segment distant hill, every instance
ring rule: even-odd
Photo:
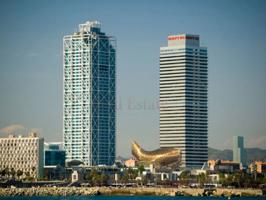
[[[232,150],[220,150],[212,148],[209,147],[208,151],[209,155],[209,159],[215,160],[219,159],[224,160],[232,160],[233,158],[233,154]],[[254,148],[246,148],[247,160],[248,162],[256,160],[261,160],[266,161],[266,149]]]
[[[247,160],[250,161],[259,160],[266,161],[266,149],[254,148],[250,148],[248,149],[247,147],[246,152],[247,156]]]
[[[209,147],[208,150],[208,155],[209,153],[208,159],[211,160],[231,160],[233,159],[233,155],[232,150],[220,150],[212,148]]]

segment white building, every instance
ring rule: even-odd
[[[168,37],[168,47],[160,47],[160,147],[175,147],[182,150],[182,163],[181,167],[188,168],[200,168],[208,158],[208,106],[207,102],[208,96],[207,90],[208,82],[207,52],[207,48],[200,46],[200,40],[198,35],[181,34],[183,35],[172,35]]]
[[[30,136],[24,137],[20,136],[16,137],[11,135],[5,138],[0,138],[0,170],[7,169],[10,171],[13,169],[14,171],[18,172],[19,170],[23,172],[23,176],[29,175],[34,178],[40,178],[43,176],[43,172],[44,158],[43,160],[44,151],[43,153],[44,140],[43,138],[39,138],[36,133],[32,133],[28,135]]]
[[[116,90],[116,41],[114,37],[106,35],[101,29],[100,23],[96,21],[91,22],[87,22],[79,25],[79,30],[73,34],[64,37],[64,93],[63,118],[64,146],[66,153],[66,161],[77,160],[82,162],[86,165],[94,166],[95,165],[112,165],[115,160],[116,142],[115,144],[116,120],[115,104]]]
[[[71,175],[71,179],[72,183],[75,182],[82,182],[83,180],[83,175],[78,171],[76,170],[75,169]]]

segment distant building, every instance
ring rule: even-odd
[[[216,160],[208,160],[208,166],[210,171],[214,171],[215,170]]]
[[[244,141],[244,137],[240,136],[234,136],[233,139],[233,161],[235,162],[242,163],[243,166],[247,165],[246,164],[245,158],[246,156],[245,157]]]
[[[73,182],[71,183],[76,182],[83,182],[84,178],[83,180],[83,174],[76,170],[74,170],[71,176],[72,177],[71,181]]]
[[[52,142],[46,143],[45,141],[44,146],[44,177],[50,180],[61,180],[65,178],[65,152],[63,148],[63,143],[61,142]]]
[[[206,174],[207,170],[201,169],[193,169],[190,171],[191,175],[193,175],[197,176],[201,174]]]
[[[44,139],[39,137],[38,137],[36,133],[30,133],[29,136],[24,136],[26,137],[20,136],[16,137],[11,135],[5,138],[0,138],[0,170],[6,169],[11,170],[18,172],[19,170],[23,172],[24,177],[28,175],[34,178],[43,178],[43,171],[44,161],[43,157],[44,153],[43,151],[44,145]]]
[[[124,167],[125,163],[124,159],[120,158],[116,158],[115,163],[116,166],[120,168]]]
[[[201,168],[208,159],[208,61],[207,48],[200,45],[200,39],[199,35],[182,34],[180,35],[172,35],[168,36],[168,46],[160,48],[160,148],[170,147],[179,148],[182,152],[182,168]]]
[[[233,172],[242,170],[241,164],[239,162],[235,162],[230,160],[210,160],[209,159],[208,164],[210,171],[217,171],[227,173],[231,173]]]
[[[261,173],[266,173],[266,162],[260,161],[256,161],[254,162],[249,165],[249,169],[251,173],[255,173],[255,172],[260,174]]]
[[[220,175],[215,173],[216,174],[209,174],[209,176],[212,182],[215,183],[219,183],[220,179]]]
[[[89,21],[79,25],[79,30],[70,35],[64,36],[63,48],[64,64],[63,87],[64,85],[63,98],[63,120],[64,148],[66,152],[66,161],[78,160],[82,162],[86,165],[94,166],[99,165],[113,165],[115,160],[116,144],[116,111],[115,107],[116,91],[116,38],[107,35],[101,31],[101,24],[96,21]]]
[[[161,172],[154,174],[153,172],[153,176],[158,176],[156,177],[162,181],[168,181],[166,180],[171,181],[177,181],[179,176],[181,175],[179,174],[175,171],[171,171],[173,172]]]
[[[137,162],[135,159],[132,158],[125,161],[125,166],[127,167],[131,167],[131,168],[136,166]]]
[[[59,165],[63,167],[65,166],[65,150],[63,150],[63,144],[58,142],[59,143],[44,143],[45,151],[44,149],[45,154],[44,159],[45,157],[45,166],[55,166]]]

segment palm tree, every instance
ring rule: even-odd
[[[237,185],[237,187],[240,187],[240,185],[241,173],[239,172],[233,174],[233,179],[234,181]]]
[[[30,178],[30,172],[28,170],[26,173],[25,171],[26,179],[27,180],[31,179]]]
[[[14,176],[15,178],[16,172],[14,168],[13,168],[12,167],[10,172],[13,180]]]
[[[32,169],[32,173],[34,178],[37,179],[37,176],[35,175],[36,167],[33,166],[31,169]]]
[[[87,176],[87,177],[91,182],[92,185],[100,185],[102,181],[101,180],[101,176],[98,172],[97,170],[93,169]]]
[[[6,179],[6,175],[8,178],[10,174],[9,168],[8,167],[4,167],[6,168],[2,171],[3,175],[3,177],[4,175]]]
[[[17,172],[17,176],[19,180],[21,178],[19,177],[23,175],[23,171],[22,170],[18,170]]]
[[[0,175],[1,173],[1,177],[5,177],[7,174],[8,169],[6,168],[2,170],[1,169]]]
[[[139,165],[138,168],[139,175],[142,175],[143,171],[145,171],[144,165]]]
[[[110,179],[109,175],[105,174],[102,174],[101,177],[101,185],[105,185],[105,187],[108,183],[109,177]]]
[[[200,173],[197,177],[198,182],[202,187],[204,184],[205,182],[206,184],[207,178],[205,173]]]

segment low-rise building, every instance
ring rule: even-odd
[[[73,182],[71,183],[76,182],[83,182],[84,181],[83,176],[83,174],[76,170],[74,170],[71,176],[72,177],[71,181]]]
[[[227,173],[231,173],[233,172],[242,170],[242,167],[240,163],[239,162],[235,162],[230,160],[210,160],[209,159],[208,164],[210,171],[217,171]]]
[[[43,154],[44,139],[39,137],[38,137],[36,133],[31,133],[26,137],[20,136],[17,137],[13,135],[9,135],[8,137],[0,138],[0,171],[5,169],[9,171],[13,171],[14,173],[20,171],[22,177],[29,176],[36,179],[38,178],[42,178],[43,174],[44,159],[43,158],[44,152]]]
[[[218,174],[209,174],[211,175],[207,175],[209,176],[212,183],[218,183],[220,180],[220,175]]]
[[[66,174],[65,167],[65,158],[66,156],[65,151],[63,148],[63,143],[59,142],[48,142],[50,143],[45,142],[44,145],[44,177],[45,179],[54,180],[61,180],[65,178]]]
[[[250,172],[255,173],[253,172],[260,173],[266,173],[266,162],[260,161],[256,161],[252,163],[249,165],[249,168]]]
[[[134,158],[132,158],[125,161],[125,166],[128,167],[132,167],[132,168],[136,166],[137,162]]]
[[[190,173],[191,173],[191,175],[197,176],[201,174],[205,174],[206,176],[207,171],[203,169],[192,169]]]
[[[45,166],[53,166],[55,167],[59,165],[63,167],[65,166],[65,160],[66,154],[64,149],[63,148],[63,144],[59,142],[55,142],[47,143],[45,141],[44,145],[45,157],[44,155],[45,161]]]

